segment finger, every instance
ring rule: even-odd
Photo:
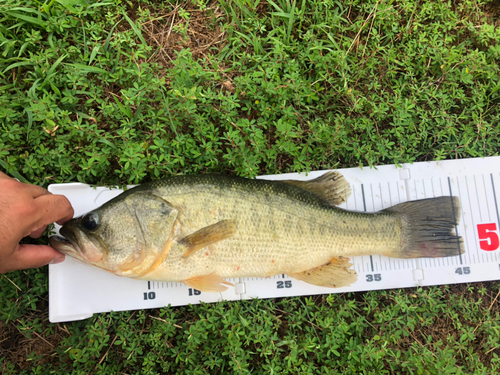
[[[28,235],[33,238],[37,238],[41,237],[41,236],[45,230],[46,229],[46,225],[43,226],[33,231]]]
[[[55,264],[64,261],[65,256],[56,250],[49,246],[43,245],[33,245],[25,244],[19,246],[19,247],[6,262],[7,271],[11,271],[25,269],[42,267],[50,263]]]
[[[0,180],[3,179],[7,179],[12,180],[12,178],[2,172],[0,172]]]
[[[21,190],[26,191],[34,198],[35,198],[42,195],[50,194],[52,194],[42,187],[41,186],[24,183],[23,183],[16,179],[12,178],[5,174],[1,172],[0,173],[0,180],[4,180],[9,181],[13,184],[11,188],[19,189],[23,189]]]
[[[33,198],[37,198],[41,196],[47,195],[51,195],[51,193],[42,187],[37,185],[28,184],[20,183],[23,189],[25,189]]]
[[[51,195],[43,195],[35,199],[35,202],[37,207],[36,214],[37,216],[35,221],[39,227],[55,222],[64,222],[69,220],[74,216],[74,211],[68,199],[62,195]]]

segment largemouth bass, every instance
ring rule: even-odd
[[[80,261],[109,271],[117,275],[145,280],[181,282],[201,291],[218,292],[225,290],[229,284],[224,278],[253,277],[268,277],[278,274],[285,274],[312,284],[327,287],[338,287],[350,285],[356,281],[357,275],[346,257],[377,254],[398,258],[438,257],[457,256],[464,252],[461,238],[453,232],[460,218],[459,198],[453,197],[442,197],[406,202],[375,213],[348,211],[335,207],[350,196],[350,186],[339,172],[329,172],[314,180],[308,181],[280,181],[254,180],[216,175],[176,176],[138,186],[125,192],[93,211],[67,222],[60,230],[61,236],[50,237],[50,244],[58,250]]]

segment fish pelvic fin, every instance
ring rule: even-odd
[[[203,228],[183,238],[179,243],[187,248],[183,256],[184,259],[201,249],[233,236],[236,232],[236,226],[233,220],[223,220],[215,224]]]
[[[224,285],[233,286],[235,285],[224,280],[221,276],[212,273],[207,275],[197,276],[187,279],[180,281],[193,288],[203,292],[222,292],[228,289],[228,287]]]
[[[342,257],[335,257],[327,263],[305,271],[297,273],[289,273],[288,275],[294,278],[314,285],[332,288],[337,288],[352,285],[357,279],[357,274],[355,270],[349,269],[352,264],[350,263],[348,258]]]
[[[460,202],[458,197],[442,196],[443,197],[432,198],[402,203],[384,210],[386,212],[395,213],[401,217],[402,235],[402,241],[400,250],[382,254],[391,257],[399,258],[442,257],[457,256],[465,252],[462,238],[455,233],[455,226],[458,225],[460,218]]]
[[[295,186],[308,191],[324,199],[332,205],[339,205],[347,201],[351,194],[351,189],[349,184],[345,179],[342,174],[336,171],[330,171],[317,178],[309,181],[288,180],[280,181]]]

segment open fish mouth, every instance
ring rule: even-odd
[[[55,235],[50,237],[57,241],[63,243],[71,244],[70,243],[70,241],[66,238],[62,236],[58,235]]]
[[[71,231],[63,230],[66,228],[61,228],[60,235],[54,235],[49,238],[49,242],[52,247],[61,252],[70,255],[77,256],[81,254],[81,250],[77,243],[75,235]]]

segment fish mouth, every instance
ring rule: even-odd
[[[71,256],[78,256],[81,254],[81,250],[78,244],[77,239],[73,232],[69,230],[63,226],[60,230],[60,235],[54,235],[49,238],[49,243],[52,247],[61,252],[67,254]]]
[[[50,237],[55,241],[63,243],[70,244],[70,241],[66,238],[62,236],[58,235],[55,235]]]

